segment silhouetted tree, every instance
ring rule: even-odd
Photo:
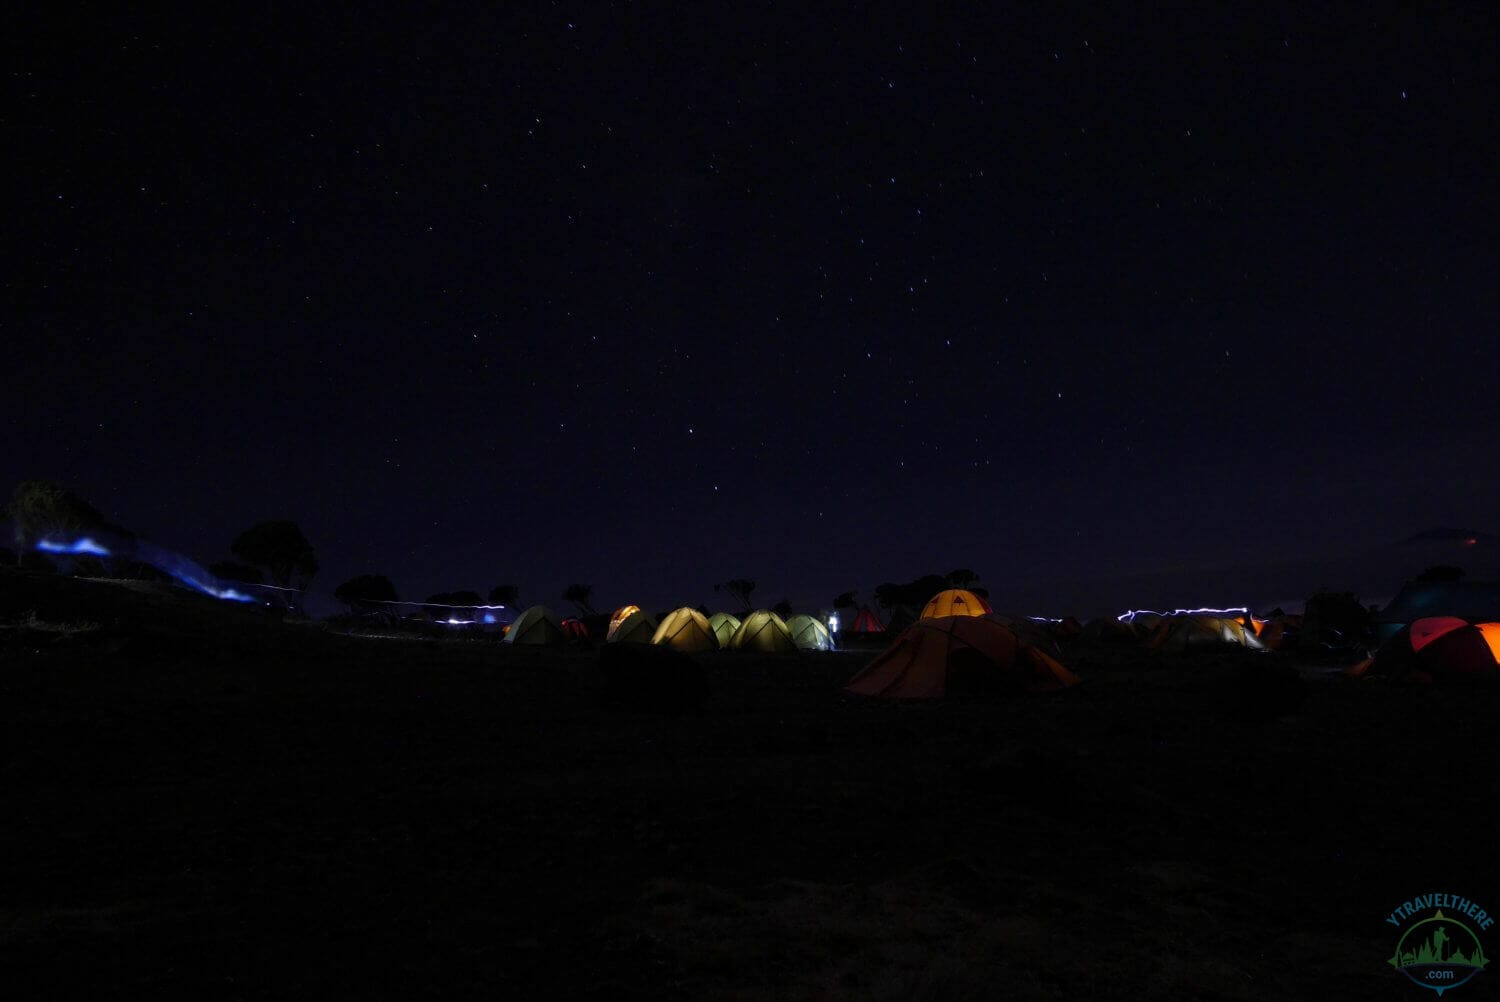
[[[569,584],[562,594],[563,599],[572,603],[577,610],[580,617],[594,616],[595,611],[591,604],[592,592],[592,586],[587,584]]]
[[[264,568],[268,573],[273,583],[281,587],[305,590],[319,568],[314,550],[294,521],[287,520],[268,520],[257,523],[237,536],[231,546],[231,552],[245,562]]]
[[[264,575],[258,568],[245,564],[232,561],[221,561],[213,564],[208,568],[211,574],[220,579],[258,585],[265,583]]]
[[[502,584],[492,588],[489,594],[489,600],[491,604],[513,607],[519,604],[519,592],[516,585]]]
[[[441,620],[456,618],[455,614],[458,608],[470,609],[483,603],[481,596],[476,591],[467,590],[432,594],[425,600],[424,608],[433,618]]]
[[[41,540],[49,535],[72,536],[109,527],[102,513],[89,503],[59,484],[41,479],[19,482],[2,514],[12,522],[18,562]]]
[[[875,588],[873,594],[873,601],[888,618],[899,598],[900,592],[900,586],[892,582],[885,582]]]
[[[335,589],[335,598],[344,603],[352,613],[379,611],[369,608],[373,604],[398,602],[398,596],[393,584],[386,576],[367,574],[349,579]]]
[[[774,605],[771,610],[784,620],[790,618],[793,612],[793,607],[789,600],[784,598]]]
[[[726,592],[738,600],[743,610],[748,610],[752,609],[751,597],[756,587],[756,582],[748,579],[732,579],[721,584],[717,584],[713,587],[716,593],[722,591]]]
[[[855,590],[839,594],[833,601],[833,609],[856,608],[856,603],[855,598],[856,594]]]
[[[971,569],[960,568],[950,571],[946,576],[946,581],[952,588],[970,589],[979,582],[980,578],[978,574]]]

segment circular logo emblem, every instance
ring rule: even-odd
[[[1413,923],[1406,927],[1396,946],[1395,952],[1388,962],[1416,984],[1433,990],[1440,996],[1447,990],[1464,984],[1485,968],[1488,961],[1476,933],[1467,925],[1439,910],[1430,917]]]

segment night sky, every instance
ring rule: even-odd
[[[126,527],[206,562],[226,558],[232,536],[262,517],[293,517],[318,550],[322,590],[360,572],[388,574],[404,598],[506,583],[559,608],[566,583],[592,583],[598,606],[714,604],[713,582],[752,577],[759,601],[826,607],[836,593],[968,566],[1016,613],[1082,613],[1100,578],[1283,561],[1386,544],[1435,525],[1494,527],[1500,179],[1496,17],[1485,3],[1391,19],[1377,13],[1272,15],[1259,3],[1213,18],[933,15],[921,5],[692,4],[676,10],[618,3],[509,5],[456,16],[312,13],[311,5],[229,19],[209,4],[198,21],[65,12],[6,41],[9,87],[0,112],[9,171],[1,332],[7,371],[0,490],[33,476],[63,481]],[[1181,594],[1181,602],[1250,601],[1227,570],[1218,594]],[[1099,603],[1179,598],[1121,589]]]

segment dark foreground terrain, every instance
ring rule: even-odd
[[[1085,684],[1069,693],[1008,703],[889,704],[843,697],[838,686],[871,656],[705,657],[712,691],[704,711],[679,717],[603,710],[594,654],[526,652],[487,642],[425,642],[339,636],[188,598],[7,574],[0,592],[0,966],[7,997],[316,997],[577,997],[607,999],[1409,999],[1430,997],[1385,965],[1397,935],[1384,916],[1415,894],[1449,890],[1500,908],[1493,828],[1499,692],[1344,682],[1316,664],[1234,650],[1173,658],[1125,648],[1068,651]],[[1500,972],[1486,972],[1448,998],[1495,998]]]

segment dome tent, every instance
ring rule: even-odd
[[[645,612],[638,609],[627,616],[610,630],[607,643],[623,643],[652,644],[657,626],[656,619]]]
[[[784,621],[772,611],[759,610],[750,614],[735,631],[728,646],[732,649],[774,653],[795,651],[796,647]]]
[[[890,647],[851,679],[844,689],[854,694],[892,698],[933,698],[951,695],[1005,695],[1056,690],[1078,684],[1077,676],[1045,652],[1020,642],[1013,630],[991,619],[967,616],[954,616],[921,620],[898,636]]]
[[[611,615],[605,637],[606,642],[613,641],[618,628],[632,615],[641,611],[637,605],[627,605],[619,608]]]
[[[728,613],[720,612],[712,615],[709,619],[709,624],[716,636],[720,648],[727,647],[735,632],[742,623],[738,618]]]
[[[845,632],[862,634],[867,633],[880,633],[885,632],[886,626],[869,606],[862,606]]]
[[[1191,648],[1221,644],[1232,644],[1263,651],[1264,646],[1252,631],[1236,618],[1207,615],[1185,615],[1165,618],[1155,629],[1148,643],[1149,648],[1171,652],[1180,652]]]
[[[794,616],[785,623],[794,645],[800,650],[811,650],[826,651],[832,649],[832,639],[824,623],[810,615],[803,614]]]
[[[683,607],[676,610],[663,619],[653,634],[652,643],[658,645],[666,645],[687,653],[694,653],[718,649],[719,642],[706,616],[691,607]]]
[[[550,609],[540,604],[527,609],[511,624],[504,637],[504,643],[525,646],[561,646],[566,643],[567,637],[560,623]]]
[[[1373,659],[1368,659],[1348,671],[1351,677],[1382,677],[1427,682],[1500,677],[1500,623],[1492,622],[1472,623],[1465,619],[1444,616],[1419,619],[1402,628],[1379,648]]]
[[[971,591],[960,589],[950,589],[937,593],[924,607],[918,619],[941,618],[951,616],[981,616],[994,612],[989,603]]]

